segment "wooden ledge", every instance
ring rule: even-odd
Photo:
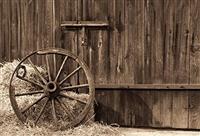
[[[95,87],[97,89],[137,89],[135,90],[140,89],[147,89],[151,90],[158,89],[164,90],[168,89],[172,89],[177,90],[177,89],[184,90],[188,90],[192,89],[197,90],[199,89],[200,91],[200,84],[96,84]]]
[[[98,21],[77,21],[79,22],[75,21],[63,21],[60,26],[63,27],[108,27],[109,25],[109,23],[108,22]]]

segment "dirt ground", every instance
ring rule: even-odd
[[[164,130],[150,129],[146,129],[130,128],[119,128],[119,131],[125,136],[200,136],[200,130],[199,132],[197,131],[190,131],[174,130]]]

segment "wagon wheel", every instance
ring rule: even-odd
[[[75,55],[65,50],[53,48],[54,49],[47,49],[36,51],[25,57],[18,65],[14,71],[11,78],[9,91],[11,104],[19,120],[23,123],[32,123],[36,125],[43,122],[43,119],[48,118],[48,121],[57,126],[72,127],[76,126],[83,121],[86,116],[91,108],[93,103],[95,90],[94,85],[93,79],[89,70],[86,64],[82,61]],[[81,72],[84,77],[85,75],[85,83],[75,82],[70,81],[74,76],[79,77],[76,74]],[[36,57],[38,61],[39,60],[44,60],[45,64],[46,65],[42,65],[45,72],[42,72],[41,68],[33,64]],[[22,82],[27,85],[30,89],[26,90],[19,88],[14,85],[17,83]],[[69,104],[73,103],[80,105],[81,105],[81,109],[77,112],[76,106],[74,107]],[[79,98],[79,95],[87,96],[84,100]],[[70,72],[66,73],[65,69],[68,64],[68,69]],[[36,73],[31,76],[32,73],[30,73],[31,69]],[[57,60],[62,60],[58,67]],[[72,68],[72,64],[77,67]],[[57,59],[60,57],[61,59]]]

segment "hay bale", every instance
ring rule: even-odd
[[[4,66],[0,68],[0,74],[1,76],[0,81],[0,85],[4,87],[5,87],[5,91],[7,88],[7,90],[9,89],[10,79],[15,69],[20,62],[19,60],[15,60],[12,62],[6,62],[6,63],[2,65]],[[34,87],[31,84],[21,80],[17,78],[14,78],[13,85],[16,89],[30,90]],[[34,68],[31,67],[30,64],[24,64],[26,67],[27,73],[27,77],[28,79],[32,79],[39,80],[35,73]],[[45,73],[45,70],[41,67],[37,67],[38,69],[41,73]]]
[[[10,82],[10,78],[13,73],[13,72],[19,63],[19,61],[17,60],[12,61],[14,62],[6,62],[0,69],[0,84],[4,91],[0,93],[2,94],[0,95],[8,95],[9,84]],[[13,82],[13,86],[15,87],[15,90],[20,90],[20,92],[34,91],[38,89],[37,88],[29,83],[21,80],[17,78],[15,78]],[[38,122],[41,124],[47,126],[46,124],[53,123],[49,121],[52,119],[52,114],[50,102],[49,104],[45,110],[44,113],[41,118],[42,121]],[[27,96],[19,97],[19,99],[17,99],[17,101],[21,106],[20,108],[26,107],[28,105],[38,98],[37,94],[33,96]],[[35,113],[39,113],[43,104],[44,104],[44,101],[41,101],[41,102],[33,106],[26,114],[29,118],[30,119],[34,120],[37,118],[37,114],[32,114]],[[83,110],[84,106],[76,101],[68,100],[66,99],[64,100],[67,104],[68,102],[69,107],[75,111],[76,113],[80,113]],[[40,80],[35,73],[35,70],[28,64],[24,64],[26,68],[27,72],[26,78],[37,81],[38,80]],[[71,96],[75,97],[83,101],[85,101],[88,99],[89,95],[85,94],[77,94],[73,92],[69,92],[68,95]],[[94,120],[90,118],[92,118],[94,114],[94,110],[92,107],[85,119],[86,120]],[[37,65],[38,70],[44,75],[46,74],[46,72],[45,68],[39,67]],[[62,114],[62,115],[64,118],[65,124],[68,120],[69,123],[69,117],[66,115]],[[60,113],[64,113],[62,108],[57,105],[57,111]]]

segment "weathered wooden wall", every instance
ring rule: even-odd
[[[125,83],[134,84],[162,84],[171,83],[200,84],[200,54],[199,50],[200,46],[199,40],[200,12],[200,0],[54,0],[0,0],[0,60],[10,60],[14,58],[20,58],[32,50],[39,48],[54,46],[65,48],[82,57],[90,67],[97,84],[121,84]],[[97,90],[96,97],[100,105],[97,111],[97,119],[111,123],[115,122],[125,126],[141,126],[162,127],[185,128],[200,128],[200,92],[188,90],[182,91],[169,90],[171,91],[161,90],[157,91],[153,90],[107,90]],[[64,21],[78,21],[76,20],[99,21],[109,21],[110,25],[109,30],[91,30],[87,31],[87,46],[80,46],[81,40],[80,31],[66,31],[62,34],[59,25]]]
[[[53,1],[51,0],[0,0],[0,19],[1,17],[0,24],[0,60],[3,61],[7,60],[5,61],[11,60],[14,58],[21,58],[21,57],[26,55],[32,51],[41,48],[52,46],[53,39],[52,35],[53,29],[52,30],[53,24],[52,25],[53,15]]]

